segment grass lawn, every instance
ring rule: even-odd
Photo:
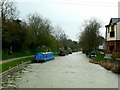
[[[3,53],[2,56],[2,60],[6,60],[12,58],[22,57],[32,55],[36,54],[34,53],[28,53],[22,52],[18,52],[16,53],[12,53],[12,55],[8,55],[7,53]]]
[[[95,60],[100,61],[104,61],[105,60],[104,57],[106,55],[98,53],[97,54],[95,58]]]
[[[3,60],[7,60],[8,59],[22,57],[27,56],[34,55],[38,52],[44,52],[46,50],[39,49],[41,50],[37,50],[36,53],[34,50],[34,52],[27,50],[18,52],[14,52],[10,55],[8,55],[7,50],[3,50],[2,54],[0,54],[0,56],[2,59]],[[50,51],[54,52],[55,57],[57,54],[56,52],[58,51],[52,50]]]
[[[98,52],[97,53],[97,54],[95,58],[95,60],[100,61],[108,61],[115,62],[116,60],[116,58],[112,57],[112,59],[105,59],[104,57],[105,55]]]
[[[2,54],[0,52],[0,57],[2,60]]]
[[[6,62],[2,64],[0,64],[0,73],[5,71],[18,65],[24,63],[22,62],[31,61],[35,59],[32,57],[28,57],[30,58],[20,59],[14,61]]]

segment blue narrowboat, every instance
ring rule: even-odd
[[[37,52],[34,58],[35,58],[35,61],[40,62],[42,62],[54,59],[54,55],[53,52],[47,52],[43,53],[39,52],[38,54]]]

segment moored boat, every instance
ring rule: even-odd
[[[54,53],[52,52],[43,52],[45,53],[38,52],[40,53],[36,53],[35,58],[34,56],[35,61],[40,62],[42,62],[52,60],[54,59]]]

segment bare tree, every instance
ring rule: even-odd
[[[98,44],[99,46],[99,39],[98,41],[99,37],[99,28],[101,27],[101,23],[95,19],[92,19],[86,22],[85,23],[83,27],[83,31],[81,33],[79,40],[80,44],[83,49],[88,51],[95,50],[97,46]]]
[[[1,8],[0,9],[2,18],[5,22],[5,20],[9,20],[12,19],[12,20],[17,18],[17,17],[19,13],[19,11],[17,11],[17,9],[15,5],[15,2],[14,2],[10,0],[1,0],[0,5]]]
[[[65,33],[59,25],[58,25],[54,28],[54,32],[53,35],[55,38],[57,42],[57,52],[60,47],[64,47],[63,43],[67,37]]]

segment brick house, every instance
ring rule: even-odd
[[[106,53],[111,53],[113,57],[119,57],[120,59],[120,18],[111,18],[109,24],[105,26],[106,28]]]

